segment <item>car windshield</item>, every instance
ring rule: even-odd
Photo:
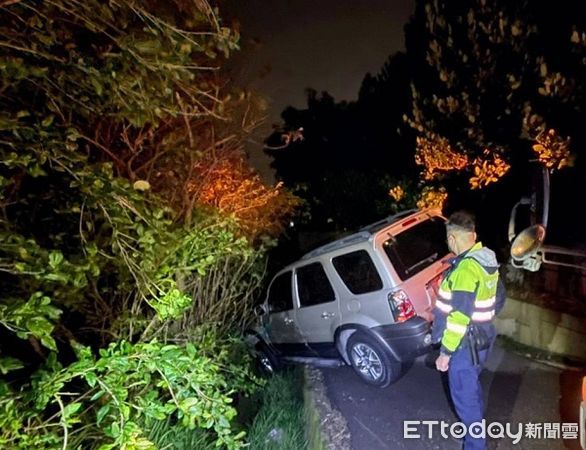
[[[383,247],[385,252],[401,279],[405,280],[420,272],[438,260],[444,257],[449,252],[446,242],[446,237],[444,220],[438,217],[433,217],[428,220],[422,222],[390,238],[383,243]]]

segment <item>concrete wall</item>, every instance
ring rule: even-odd
[[[495,325],[499,333],[509,337],[522,344],[541,349],[550,352],[566,356],[570,358],[586,361],[586,317],[577,317],[538,306],[508,297],[504,308],[495,320]]]

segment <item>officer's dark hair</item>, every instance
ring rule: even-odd
[[[475,217],[472,213],[465,211],[456,211],[449,216],[446,226],[448,230],[453,229],[458,229],[462,231],[471,232],[475,232]]]

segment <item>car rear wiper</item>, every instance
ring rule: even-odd
[[[405,270],[405,273],[408,274],[421,265],[429,262],[433,262],[437,259],[438,255],[438,252],[437,252],[418,262]]]

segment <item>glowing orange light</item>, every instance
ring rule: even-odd
[[[216,158],[211,157],[203,158],[195,164],[193,174],[186,186],[187,195],[200,204],[211,206],[216,208],[223,214],[234,217],[248,236],[254,238],[261,234],[276,235],[282,230],[283,223],[299,203],[298,199],[283,189],[283,183],[278,183],[273,186],[265,184],[257,173],[253,171],[247,163],[244,156],[236,151]]]

